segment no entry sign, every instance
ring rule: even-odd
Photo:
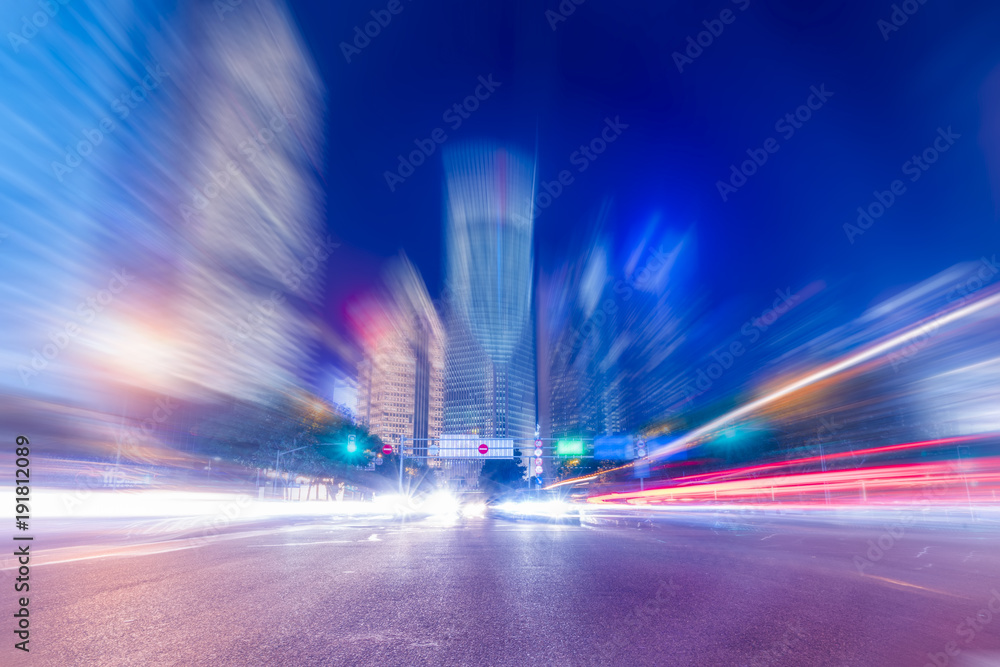
[[[382,453],[385,455],[391,455],[393,452],[392,446],[389,444],[384,444],[382,449]]]
[[[480,454],[484,455],[488,453],[489,449],[488,445],[485,443],[483,443],[479,445],[478,450]]]

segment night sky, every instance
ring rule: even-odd
[[[342,48],[387,2],[300,0],[292,5],[326,82],[328,99],[327,226],[345,244],[330,274],[329,318],[336,327],[343,318],[344,300],[376,283],[383,261],[403,250],[419,268],[433,297],[443,284],[442,183],[440,148],[392,193],[383,174],[440,126],[448,136],[445,144],[490,137],[537,155],[538,178],[549,182],[569,168],[575,180],[536,220],[536,255],[542,270],[570,261],[586,245],[602,204],[610,203],[609,223],[619,263],[638,235],[651,228],[695,238],[695,280],[713,304],[739,303],[743,319],[779,287],[796,289],[816,279],[836,288],[845,320],[892,294],[957,263],[992,256],[999,247],[996,193],[1000,183],[1000,5],[990,2],[914,1],[893,25],[892,2],[749,0],[686,3],[585,1],[551,28],[557,0],[477,3],[401,1],[402,10],[347,63]],[[906,188],[879,219],[851,243],[844,227],[898,178]],[[629,127],[582,173],[571,162],[572,153],[600,134],[608,117]],[[475,90],[479,75],[501,85],[454,131],[441,115]],[[777,150],[724,202],[716,182],[730,179],[730,166],[760,155],[768,138]],[[933,145],[940,129],[951,137],[947,150],[914,181],[904,163]],[[690,60],[677,63],[701,31],[722,30]],[[816,107],[798,127],[776,123],[809,101]],[[813,88],[829,94],[824,102],[810,96]]]

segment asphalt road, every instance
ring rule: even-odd
[[[86,558],[36,565],[31,572],[31,653],[14,652],[9,632],[1,663],[13,665],[636,665],[926,665],[933,654],[941,665],[1000,665],[1000,612],[969,626],[965,619],[988,607],[993,589],[1000,591],[1000,540],[995,529],[945,530],[910,528],[860,574],[857,561],[885,531],[877,527],[814,525],[771,518],[724,524],[689,522],[650,529],[524,523],[485,519],[403,524],[379,519],[308,519],[281,528],[270,524],[197,542],[171,541],[143,550],[115,546]],[[945,651],[950,641],[960,653],[950,658]]]

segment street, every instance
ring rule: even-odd
[[[520,522],[489,519],[425,520],[408,523],[379,517],[359,519],[303,518],[282,528],[253,526],[204,541],[172,540],[141,552],[119,547],[32,569],[31,664],[36,665],[784,665],[923,665],[953,640],[961,653],[947,664],[996,664],[1000,651],[1000,622],[983,621],[957,635],[962,620],[989,606],[992,588],[1000,589],[1000,551],[995,530],[912,528],[861,575],[854,562],[884,530],[760,518],[702,525],[689,521],[647,529]],[[971,662],[975,656],[993,656],[990,662]]]

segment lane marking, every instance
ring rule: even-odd
[[[274,536],[274,531],[264,530],[242,532],[224,533],[208,536],[190,537],[143,544],[125,545],[106,545],[101,552],[49,561],[43,560],[31,562],[33,567],[62,564],[105,558],[146,556],[204,547],[231,540],[265,536]],[[36,559],[51,555],[56,557],[63,552],[85,549],[87,545],[62,547],[37,553]],[[0,572],[17,569],[17,566],[0,568]],[[158,547],[170,545],[167,549]],[[343,540],[342,542],[351,542],[351,540]]]
[[[864,575],[868,578],[874,579],[895,585],[907,588],[911,588],[947,596],[960,598],[961,599],[973,599],[968,597],[944,591],[937,590],[931,588],[905,582],[872,575]]]
[[[249,547],[273,547],[296,546],[303,546],[325,544],[333,544],[352,543],[352,540],[330,540],[326,541],[302,542],[291,542],[279,544],[262,544],[246,545]]]

